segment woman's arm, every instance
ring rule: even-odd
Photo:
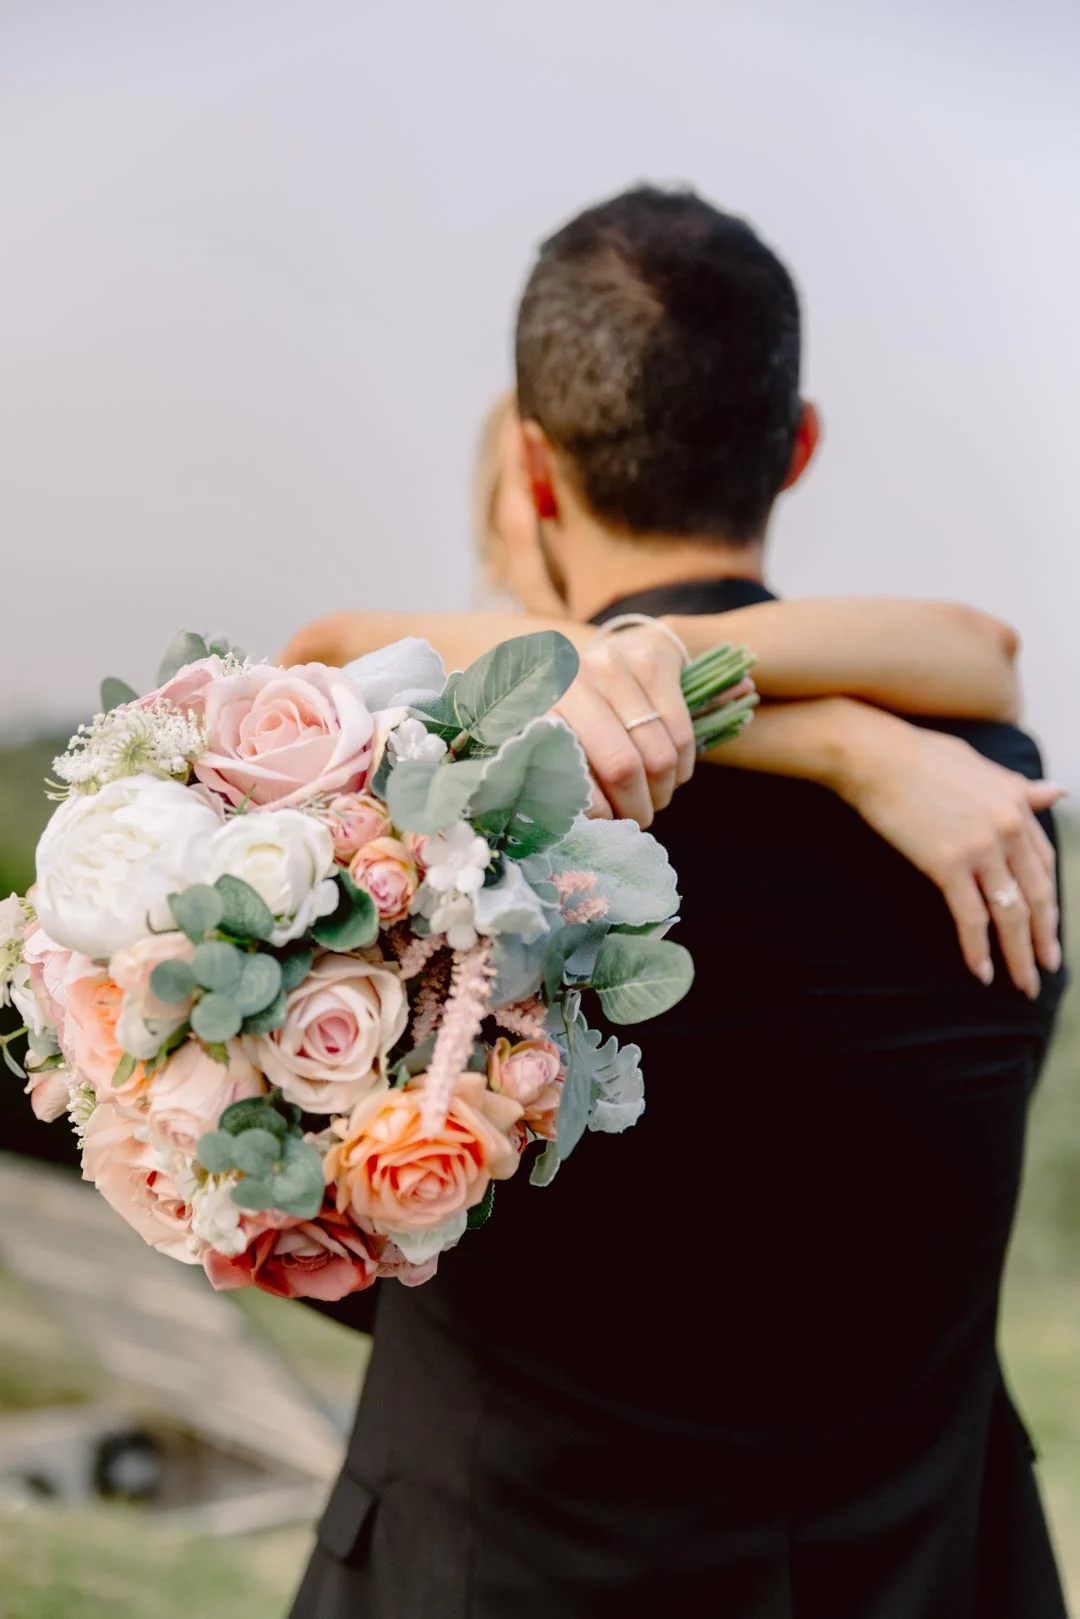
[[[1015,719],[1020,707],[1014,664],[1018,637],[1006,625],[974,609],[954,604],[912,601],[823,599],[762,604],[718,615],[680,616],[667,619],[695,656],[723,642],[747,643],[758,655],[754,681],[764,697],[777,699],[845,695],[902,712],[960,718]],[[556,628],[584,651],[597,634],[590,626],[513,614],[433,614],[340,612],[314,622],[296,635],[282,654],[283,663],[314,661],[341,664],[405,635],[423,635],[440,651],[448,667],[463,667],[499,641],[537,629]]]
[[[1036,960],[1052,972],[1061,967],[1053,849],[1032,812],[1049,807],[1064,791],[1052,783],[1034,783],[988,760],[960,739],[921,728],[848,698],[763,706],[743,734],[716,751],[714,759],[723,765],[815,781],[845,798],[867,823],[939,887],[953,915],[968,968],[988,984],[993,976],[988,940],[990,919],[995,922],[1010,974],[1019,988],[1034,998],[1040,986]],[[1014,881],[1021,892],[1018,900],[1001,907],[993,897],[1008,892]]]

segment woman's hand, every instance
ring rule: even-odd
[[[682,660],[677,647],[662,630],[641,626],[596,639],[582,652],[579,675],[554,709],[576,733],[587,757],[595,788],[592,815],[633,819],[646,828],[656,812],[667,806],[676,788],[690,779],[695,765],[696,748],[691,719],[681,688]]]
[[[956,924],[964,957],[971,971],[988,985],[993,977],[988,928],[993,920],[1011,977],[1019,989],[1034,999],[1041,989],[1037,963],[1052,972],[1061,966],[1053,848],[1033,812],[1050,807],[1064,792],[1053,783],[1031,781],[988,760],[958,738],[892,721],[900,730],[886,739],[876,725],[884,716],[874,714],[875,736],[853,751],[834,785],[863,818],[941,889]]]

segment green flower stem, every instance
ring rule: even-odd
[[[705,752],[734,737],[745,727],[760,699],[756,692],[752,692],[719,710],[700,716],[692,722],[698,751]]]
[[[701,656],[686,667],[682,677],[682,688],[688,707],[694,712],[743,679],[756,660],[746,648],[723,645]]]
[[[5,1047],[13,1041],[27,1035],[29,1032],[28,1026],[23,1026],[5,1035],[0,1037],[0,1047]]]
[[[457,755],[460,751],[466,747],[470,739],[470,734],[468,730],[462,730],[449,744],[447,756],[448,760]]]

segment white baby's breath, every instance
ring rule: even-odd
[[[12,985],[21,962],[25,928],[32,916],[29,907],[17,894],[13,893],[0,902],[0,1007],[10,1004],[12,997]]]
[[[145,707],[125,706],[95,717],[89,725],[80,725],[66,752],[55,759],[52,768],[63,785],[57,796],[94,793],[112,781],[143,774],[160,777],[185,779],[207,745],[203,720],[161,699]]]

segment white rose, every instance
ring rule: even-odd
[[[206,852],[203,880],[211,884],[227,873],[247,883],[262,897],[278,923],[270,942],[277,947],[303,935],[316,919],[333,911],[339,898],[336,884],[328,876],[335,869],[333,835],[321,821],[297,809],[280,809],[237,815],[213,834]]]
[[[463,1210],[432,1228],[406,1231],[385,1229],[382,1233],[392,1241],[410,1265],[421,1265],[438,1254],[456,1245],[467,1229],[467,1211]]]
[[[35,908],[45,932],[59,945],[96,960],[105,959],[151,931],[151,915],[159,924],[167,918],[166,897],[188,886],[193,848],[219,825],[219,817],[199,796],[174,781],[137,775],[113,782],[95,794],[70,798],[61,805],[48,824],[38,846]]]

